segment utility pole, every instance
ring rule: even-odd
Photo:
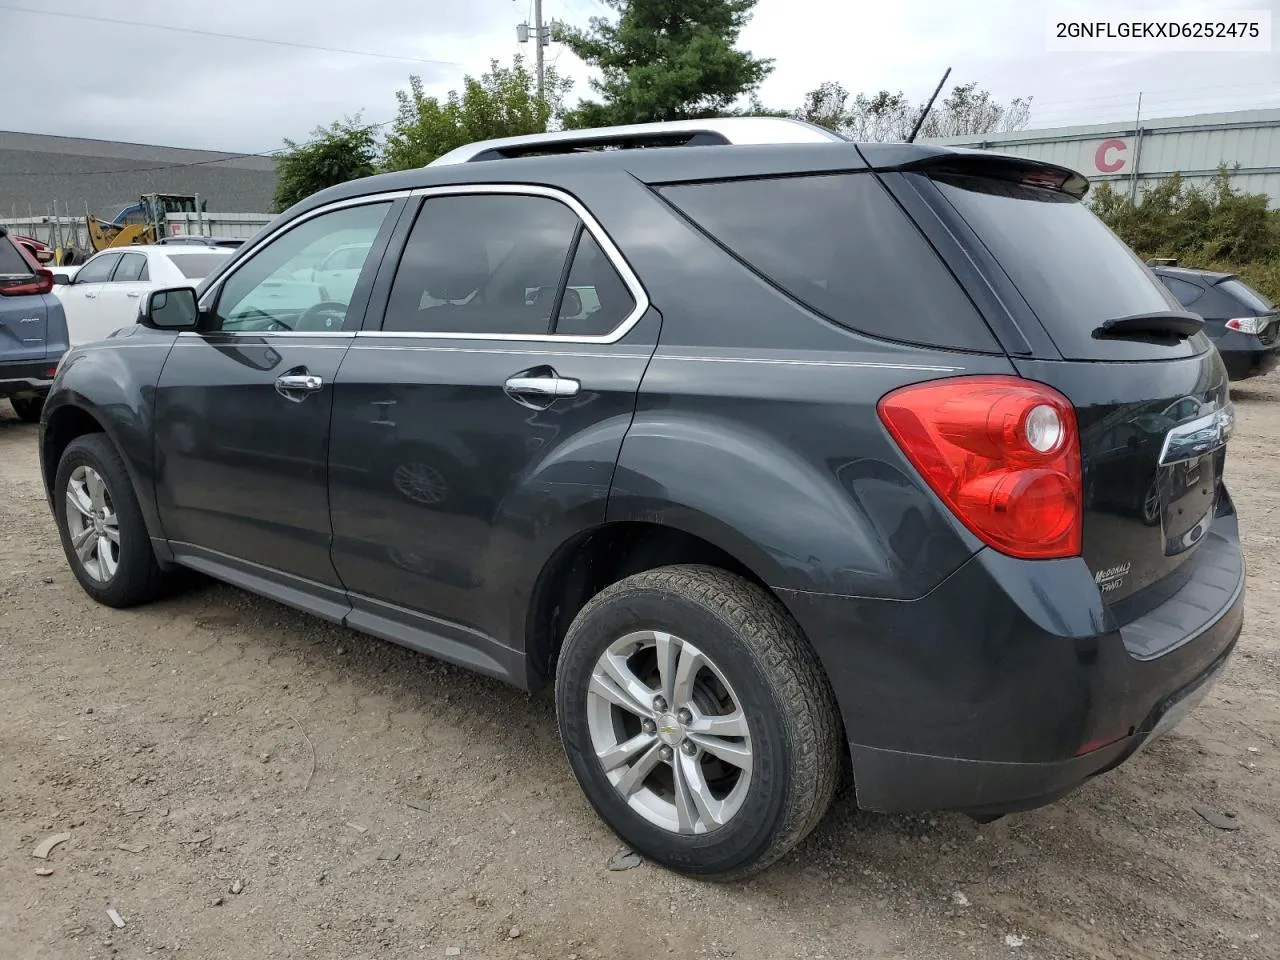
[[[543,48],[549,44],[550,38],[550,29],[543,23],[542,0],[532,0],[533,4],[534,18],[533,37],[536,51],[535,56],[537,91],[538,99],[544,99],[545,72],[544,53]],[[527,21],[517,25],[517,38],[520,43],[528,42],[530,38],[530,28]]]
[[[544,99],[544,80],[545,76],[544,61],[544,30],[542,14],[542,0],[533,0],[535,28],[536,68],[537,84],[537,93],[540,101]]]
[[[1134,135],[1135,141],[1130,182],[1130,204],[1136,203],[1138,187],[1138,177],[1143,135],[1141,119],[1142,92],[1139,91],[1137,101],[1137,110],[1135,120],[1135,130]]]

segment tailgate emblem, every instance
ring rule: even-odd
[[[1118,590],[1131,569],[1131,562],[1127,561],[1125,563],[1100,570],[1095,574],[1095,584],[1101,587],[1103,594]]]

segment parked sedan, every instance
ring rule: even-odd
[[[200,246],[178,246],[138,245],[101,251],[88,260],[68,278],[55,276],[55,291],[65,310],[71,344],[76,345],[103,339],[116,330],[135,323],[139,305],[150,290],[181,285],[193,286],[220,267],[234,251],[230,249]]]
[[[1154,270],[1162,282],[1185,308],[1202,316],[1205,322],[1205,331],[1218,349],[1231,380],[1240,380],[1269,373],[1280,361],[1280,308],[1233,274],[1173,266],[1159,265]]]

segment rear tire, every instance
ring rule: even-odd
[[[95,433],[75,438],[64,451],[57,470],[53,490],[55,514],[64,551],[71,569],[87,594],[99,603],[120,609],[148,602],[160,594],[165,581],[154,553],[142,513],[122,458],[105,434]]]
[[[11,398],[10,403],[17,417],[25,423],[39,423],[44,405],[44,397],[28,397],[26,398]]]
[[[677,872],[718,881],[741,879],[766,868],[802,841],[828,811],[841,773],[841,731],[833,694],[816,656],[780,602],[756,585],[717,568],[685,565],[648,570],[612,585],[588,602],[569,628],[556,673],[557,718],[566,755],[587,797],[605,822],[635,851]]]

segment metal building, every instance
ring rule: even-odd
[[[1273,208],[1280,209],[1280,109],[1265,109],[1143,120],[1137,124],[1108,124],[1040,129],[975,137],[938,138],[930,142],[994,150],[1062,164],[1088,177],[1091,182],[1112,181],[1114,188],[1140,198],[1142,188],[1178,172],[1190,183],[1203,184],[1215,175],[1220,162],[1239,169],[1233,170],[1233,185],[1244,192],[1268,194]]]
[[[259,213],[270,212],[276,183],[275,161],[271,158],[130,143],[13,132],[0,130],[0,218],[49,215],[56,201],[58,214],[83,217],[86,212],[110,220],[121,208],[147,193],[200,194],[211,209]]]

